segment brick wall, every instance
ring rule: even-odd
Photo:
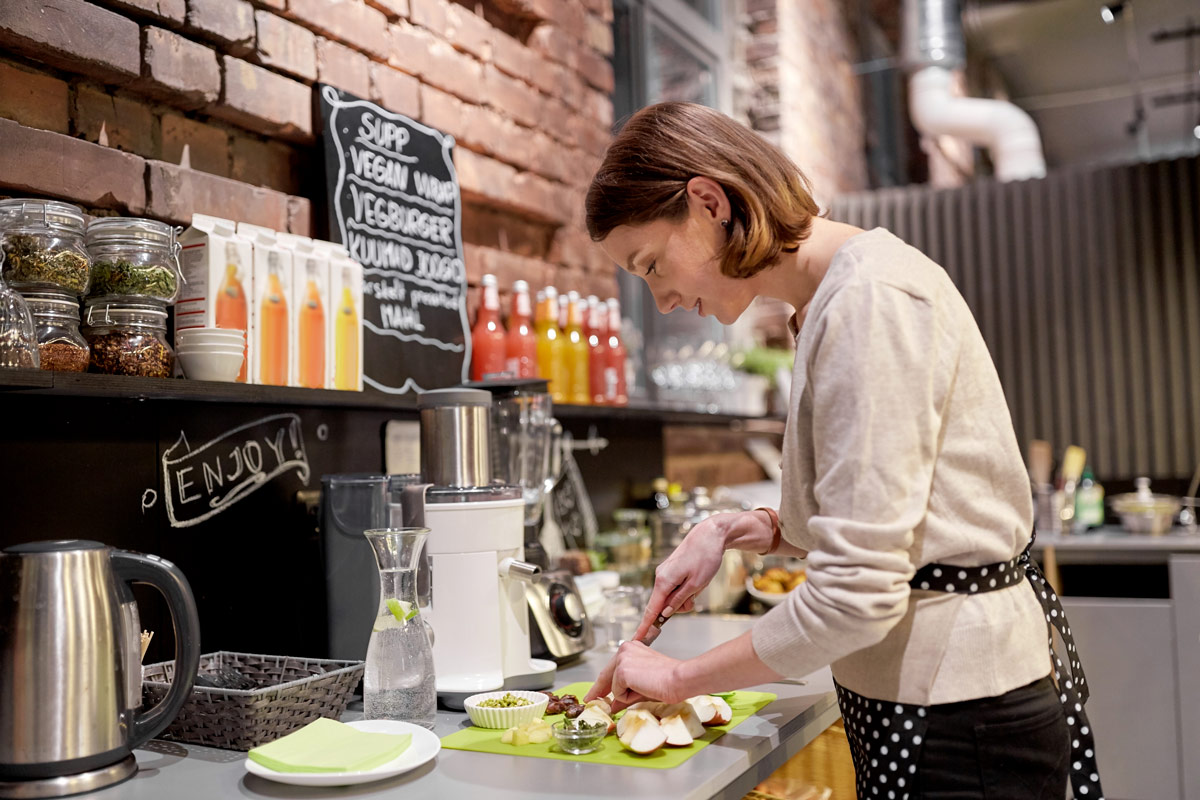
[[[496,272],[503,288],[518,278],[607,296],[617,293],[612,267],[583,232],[582,196],[609,138],[612,121],[611,0],[240,0],[1,0],[0,5],[0,196],[29,195],[67,199],[97,213],[122,213],[187,224],[193,212],[213,213],[303,234],[328,235],[316,213],[324,193],[321,147],[315,135],[314,82],[327,82],[454,135],[463,202],[463,234],[469,282],[475,286],[483,272]]]

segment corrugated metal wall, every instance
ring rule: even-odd
[[[1200,456],[1200,157],[1126,166],[1061,171],[1041,180],[1006,183],[980,181],[958,189],[938,190],[916,187],[842,196],[833,203],[830,217],[866,228],[883,225],[945,267],[973,310],[999,370],[1023,452],[1032,438],[1048,439],[1059,454],[1071,442],[1085,447],[1098,477],[1189,477]]]

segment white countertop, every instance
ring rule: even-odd
[[[386,781],[349,787],[322,789],[291,786],[252,776],[244,770],[245,753],[156,740],[135,751],[140,772],[123,784],[79,797],[100,800],[215,800],[225,798],[361,798],[529,800],[533,798],[643,798],[693,800],[716,797],[738,800],[839,718],[831,676],[827,668],[807,677],[807,685],[780,682],[751,688],[778,694],[778,699],[674,769],[650,769],[478,753],[443,749],[433,761],[414,771]],[[654,648],[677,657],[691,657],[749,629],[755,618],[740,616],[717,617],[685,615],[672,620],[657,640]],[[555,685],[593,679],[608,660],[609,652],[594,649],[581,661],[559,672]],[[460,728],[467,718],[463,712],[439,711],[435,732],[440,738]]]

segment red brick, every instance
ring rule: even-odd
[[[556,67],[562,71],[562,87],[558,96],[562,98],[565,104],[574,111],[582,111],[583,107],[587,100],[587,86],[583,79],[578,74],[563,67]]]
[[[66,83],[46,74],[21,68],[6,62],[0,62],[0,117],[14,120],[30,127],[62,133],[69,133],[68,88]]]
[[[520,172],[511,182],[509,192],[510,200],[516,205],[524,208],[550,221],[564,223],[570,219],[573,208],[567,199],[566,188],[530,172]]]
[[[570,143],[575,143],[585,151],[595,156],[603,156],[612,138],[611,125],[606,126],[584,117],[576,117],[571,121],[572,135]]]
[[[0,47],[25,55],[39,62],[87,74],[111,83],[126,83],[138,77],[141,72],[139,26],[134,22],[114,13],[79,0],[55,0],[53,4],[35,0],[3,0],[0,4]]]
[[[487,92],[483,84],[483,69],[480,63],[470,56],[455,50],[448,43],[432,38],[423,55],[426,66],[420,76],[423,81],[453,94],[469,102],[482,102]]]
[[[613,107],[611,98],[608,94],[595,91],[587,91],[583,110],[588,117],[599,122],[603,127],[611,129],[613,122]]]
[[[305,28],[267,11],[258,10],[255,15],[257,26],[257,57],[262,64],[287,73],[307,81],[315,81],[317,76],[316,55],[316,35]]]
[[[214,40],[224,45],[224,51],[236,55],[247,55],[255,50],[255,14],[253,6],[245,0],[187,0],[186,27],[204,38]]]
[[[476,286],[483,274],[494,274],[501,286],[510,286],[515,280],[524,280],[530,283],[531,291],[537,291],[550,283],[554,270],[553,266],[541,260],[485,246],[464,243],[464,257],[468,283]]]
[[[543,17],[555,23],[567,35],[576,40],[583,40],[586,36],[586,8],[579,2],[562,2],[562,0],[536,0],[536,4],[544,6],[545,12]]]
[[[371,62],[366,56],[339,43],[318,37],[316,46],[318,79],[322,82],[347,91],[361,98],[367,98],[371,92],[370,73]]]
[[[525,125],[531,127],[536,126],[545,114],[545,104],[542,97],[537,90],[518,80],[508,77],[490,65],[484,69],[486,87],[482,94],[489,106]]]
[[[492,40],[494,29],[483,17],[456,3],[449,3],[447,12],[446,38],[457,48],[465,51],[486,62],[492,58]]]
[[[418,120],[422,118],[420,95],[422,84],[412,76],[383,64],[373,63],[371,67],[371,89],[370,98],[392,111],[397,112]]]
[[[457,138],[465,138],[466,120],[464,114],[465,106],[460,100],[427,84],[420,84],[419,89],[421,112],[420,121],[445,133],[449,133]]]
[[[360,0],[288,0],[287,14],[319,32],[353,47],[381,60],[388,58],[387,18],[383,13],[366,5]]]
[[[531,72],[525,75],[512,76],[535,87],[543,93],[552,97],[561,97],[566,90],[568,77],[571,73],[563,66],[539,58],[531,54],[531,57],[536,65]]]
[[[162,159],[174,164],[182,164],[183,150],[187,146],[190,168],[228,178],[230,171],[229,134],[225,129],[210,125],[172,113],[165,113],[161,119]]]
[[[614,42],[611,22],[607,22],[595,15],[589,15],[587,21],[587,32],[584,42],[594,50],[606,56],[611,56],[614,51]]]
[[[409,18],[411,22],[428,30],[440,38],[447,39],[447,0],[409,0],[410,8]]]
[[[113,209],[133,215],[145,213],[146,204],[145,161],[140,157],[64,135],[30,128],[8,120],[0,120],[0,177],[0,184],[7,193],[43,195],[65,199],[90,207]]]
[[[577,68],[576,47],[574,41],[557,26],[552,24],[543,24],[536,27],[528,39],[528,45],[533,52],[573,69]]]
[[[393,21],[399,18],[407,18],[410,14],[409,0],[365,0],[367,5],[380,11],[387,17],[389,21]]]
[[[286,0],[253,0],[257,5],[263,7],[280,11],[285,11],[287,3]]]
[[[272,190],[254,186],[160,161],[146,161],[147,173],[146,184],[148,188],[147,211],[150,216],[178,224],[189,224],[194,213],[210,214],[260,225],[281,231],[287,229],[288,222],[287,195]]]
[[[295,167],[295,154],[291,148],[279,142],[255,139],[235,134],[231,147],[232,165],[230,176],[235,180],[269,188],[293,195],[298,191],[299,180]]]
[[[575,128],[579,125],[582,118],[579,114],[574,112],[562,102],[553,98],[546,98],[544,116],[539,126],[542,130],[564,144],[572,145],[576,143]]]
[[[612,93],[615,85],[613,68],[608,59],[591,50],[583,50],[578,53],[579,71],[580,75],[594,88],[608,94]]]
[[[556,230],[550,250],[547,257],[550,261],[578,268],[586,268],[587,262],[587,251],[592,244],[586,233],[573,226],[561,226]]]
[[[493,62],[500,70],[511,76],[526,80],[537,73],[541,66],[539,57],[523,44],[514,38],[496,29],[492,34]]]
[[[287,200],[287,231],[298,235],[313,236],[315,232],[313,228],[312,217],[312,204],[308,198],[291,196]]]
[[[148,15],[176,25],[182,25],[186,16],[186,7],[185,0],[100,0],[100,4],[112,7],[119,10],[128,10],[137,14]]]
[[[149,157],[157,157],[160,148],[156,145],[158,122],[149,106],[135,100],[123,97],[116,97],[85,85],[79,85],[75,92],[73,116],[76,135],[93,142]]]
[[[308,86],[230,56],[224,56],[224,89],[220,103],[210,110],[213,114],[261,133],[278,135],[301,141],[310,141],[312,137],[312,91]]]
[[[143,77],[138,81],[139,90],[183,108],[200,108],[216,101],[220,95],[221,75],[216,53],[211,49],[161,28],[147,27],[144,33],[143,60]]]
[[[517,172],[510,166],[463,148],[456,148],[454,158],[455,164],[463,199],[473,198],[492,202],[499,205],[511,204],[509,190]]]
[[[421,77],[429,68],[424,56],[435,40],[428,31],[413,26],[404,20],[400,20],[388,26],[389,46],[390,52],[388,64],[414,76]]]

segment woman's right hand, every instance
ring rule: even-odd
[[[670,555],[656,569],[654,586],[643,618],[634,637],[634,641],[641,641],[660,614],[666,619],[677,613],[693,609],[695,596],[708,585],[720,567],[732,531],[740,525],[762,523],[753,519],[755,512],[715,514],[695,525]]]

